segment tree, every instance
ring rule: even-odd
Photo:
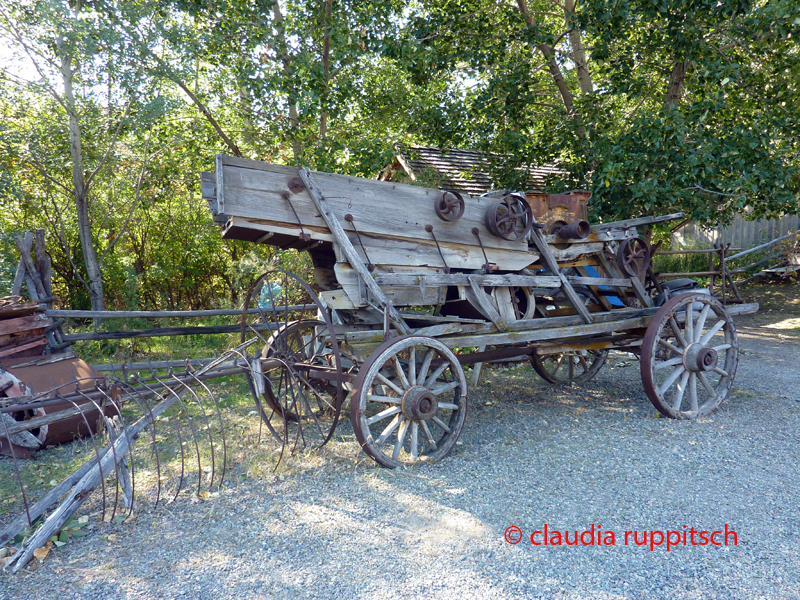
[[[459,71],[473,83],[463,117],[452,113],[447,121],[460,121],[479,147],[510,155],[497,169],[498,184],[514,186],[525,180],[518,167],[557,159],[570,176],[553,184],[591,188],[596,212],[611,218],[682,209],[706,225],[726,221],[747,205],[755,216],[772,216],[797,210],[800,181],[797,139],[798,61],[797,33],[800,28],[796,0],[772,2],[611,0],[577,5],[572,0],[499,3],[477,0],[434,0],[425,2],[407,32],[406,50],[418,58],[408,63],[417,76],[437,77],[440,72]]]

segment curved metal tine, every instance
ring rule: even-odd
[[[213,480],[215,467],[215,459],[213,439],[210,424],[208,418],[198,394],[191,388],[174,375],[171,368],[170,370],[170,374],[173,379],[180,384],[186,385],[186,387],[200,408],[202,414],[205,422],[210,444],[212,468],[211,482],[209,485],[209,490],[213,484]],[[200,470],[198,474],[198,494],[199,496],[202,477],[202,470],[199,466]],[[198,453],[198,466],[199,464],[199,451]]]
[[[133,454],[133,447],[134,443],[131,439],[121,411],[122,402],[117,402],[112,395],[108,395],[100,388],[101,393],[109,399],[116,410],[124,433],[128,442],[129,466],[131,478],[131,500],[127,517],[126,518],[130,517],[133,512],[134,507],[135,489],[135,464]],[[137,392],[134,392],[135,401],[141,410],[142,403]],[[112,385],[128,385],[114,380],[116,382]]]
[[[32,527],[32,521],[30,515],[30,511],[25,491],[25,487],[22,481],[18,462],[12,441],[8,429],[8,424],[4,417],[0,421],[3,425],[5,433],[5,438],[8,442],[9,448],[14,466],[15,472],[19,486],[21,492],[29,527]]]
[[[211,398],[214,404],[220,425],[220,430],[222,439],[223,451],[222,474],[218,485],[218,489],[221,489],[224,479],[227,466],[227,449],[224,426],[220,408],[214,395],[204,382],[195,375],[193,371],[187,371],[187,376],[191,377],[194,381],[200,385]],[[215,474],[214,467],[213,450],[212,452],[212,474],[211,481],[209,485],[209,490],[213,485],[214,478]]]
[[[119,417],[120,429],[119,435],[115,433],[117,438],[123,432],[128,443],[128,458],[131,477],[131,494],[130,505],[128,508],[128,519],[133,513],[133,502],[136,490],[136,471],[133,460],[133,442],[128,433],[128,429],[125,424],[125,417],[122,416],[122,406],[115,401],[113,396],[109,395],[102,388],[98,387],[98,391],[108,400],[117,412],[115,417]],[[119,484],[119,471],[117,471],[117,483]],[[116,510],[116,500],[113,508]],[[119,485],[117,485],[117,490],[119,490]],[[105,419],[105,414],[102,415]],[[111,417],[112,421],[115,418]],[[105,426],[108,427],[108,422]]]
[[[154,509],[157,508],[161,493],[161,473],[160,456],[157,449],[156,432],[156,423],[155,418],[152,413],[152,409],[149,404],[144,403],[149,416],[149,427],[151,434],[152,455],[156,462],[157,490],[156,500],[154,504]],[[137,403],[139,403],[139,394],[127,380],[122,383],[128,390],[134,394],[137,399]],[[150,391],[161,401],[165,400],[164,396],[155,391],[155,390]],[[133,379],[135,383],[138,379],[134,373]]]
[[[321,427],[314,411],[309,402],[308,395],[297,385],[297,389],[306,408],[313,419],[321,437],[325,435]],[[298,433],[302,436],[302,419],[300,414],[298,414]],[[305,382],[305,379],[300,377],[300,375],[292,368],[292,373],[296,376],[298,380]],[[305,436],[303,436],[303,441],[305,447],[306,445]],[[316,391],[309,386],[310,389],[316,393]]]
[[[105,415],[104,411],[100,410],[98,419],[103,418],[105,422],[105,426],[109,431],[109,444],[115,459],[116,486],[115,495],[115,500],[111,515],[113,520],[118,504],[118,499],[121,482],[121,478],[115,450],[116,441],[119,436],[124,433],[128,444],[128,453],[132,471],[133,465],[132,443],[125,426],[124,419],[120,410],[113,398],[106,393],[102,388],[98,386],[97,391],[104,396],[104,402],[106,398],[116,410],[117,414],[115,416],[119,417],[120,427],[120,432],[118,433],[112,430],[114,416],[110,418]],[[133,505],[133,490],[132,490],[130,510],[128,516],[131,514]],[[119,462],[126,460],[122,457]]]
[[[174,502],[177,498],[182,488],[185,470],[185,456],[183,448],[183,443],[182,434],[179,422],[172,405],[170,405],[169,410],[178,435],[178,439],[181,456],[181,472],[175,496],[168,503]],[[163,384],[161,385],[180,400],[180,396],[172,388]],[[157,394],[158,392],[145,382],[141,381],[142,386]],[[159,474],[159,488],[160,486],[160,472]],[[166,399],[159,394],[159,397]]]
[[[96,443],[95,436],[92,431],[84,412],[80,410],[78,404],[73,400],[64,396],[60,397],[71,404],[77,409],[83,420],[86,426],[92,445],[94,449],[100,475],[100,479],[102,494],[102,514],[101,519],[105,521],[106,505],[106,494],[105,479],[106,475],[102,469],[102,464],[100,454]],[[95,401],[84,394],[78,387],[79,383],[75,379],[73,373],[73,381],[75,384],[75,390],[77,394],[83,396],[88,400],[93,403],[98,410],[100,417],[102,414],[102,410]],[[111,448],[114,459],[116,472],[117,459],[116,451],[112,443]],[[115,508],[118,497],[118,493],[115,497]]]
[[[188,408],[183,401],[180,395],[172,389],[172,387],[167,384],[158,377],[154,375],[154,379],[161,385],[170,389],[170,390],[175,396],[186,414],[187,419],[191,432],[196,451],[198,470],[198,488],[197,495],[199,495],[201,490],[202,476],[202,470],[201,459],[199,449],[199,444],[197,438],[196,430],[189,412]],[[178,380],[181,385],[188,389],[188,386]]]

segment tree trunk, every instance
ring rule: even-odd
[[[548,65],[552,77],[562,99],[563,103],[568,115],[575,119],[577,123],[575,131],[579,137],[584,138],[586,133],[579,117],[574,110],[574,102],[572,94],[564,78],[559,65],[553,54],[553,50],[546,43],[538,42],[537,47],[544,57]],[[517,0],[518,6],[520,10],[523,14],[527,25],[531,30],[535,31],[536,27],[528,7],[526,0]]]
[[[287,79],[290,79],[292,72],[292,68],[289,54],[288,45],[285,38],[282,13],[281,13],[279,0],[275,0],[273,7],[273,24],[278,34],[280,47],[277,51],[283,65],[283,71]],[[299,127],[299,118],[296,101],[289,101],[289,119],[290,125],[293,131],[292,144],[293,153],[295,161],[298,162],[301,154],[302,148],[298,137]]]
[[[667,92],[663,107],[664,111],[676,105],[681,101],[683,95],[685,78],[689,63],[690,62],[686,60],[676,62],[673,66],[670,76]]]
[[[66,41],[62,38],[57,42],[61,58],[61,71],[64,88],[65,103],[68,113],[68,121],[73,183],[73,192],[77,214],[79,236],[84,257],[84,263],[86,270],[92,310],[104,310],[104,294],[100,268],[92,235],[89,210],[88,189],[85,184],[83,169],[81,130],[77,115],[77,110],[73,87],[73,78],[72,57]]]
[[[578,77],[581,90],[584,94],[593,92],[593,85],[580,33],[574,18],[575,0],[565,0],[564,8],[566,19],[566,25],[569,29],[569,35],[572,52],[573,61],[576,67]]]
[[[319,139],[325,139],[327,132],[328,110],[327,111],[328,88],[330,73],[330,49],[331,27],[330,22],[332,15],[332,0],[325,0],[324,29],[322,54],[323,72],[324,77],[322,99],[322,103],[319,127]]]

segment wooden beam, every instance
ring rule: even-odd
[[[71,310],[48,310],[44,313],[50,317],[93,318],[182,318],[189,318],[213,316],[238,316],[242,314],[242,309],[213,309],[215,310],[177,311],[93,311]],[[247,314],[255,314],[290,311],[317,310],[317,304],[304,304],[300,305],[279,306],[262,309],[248,309]]]
[[[310,195],[330,230],[337,240],[350,265],[358,272],[369,291],[387,312],[392,322],[401,334],[405,335],[412,332],[396,309],[389,301],[371,275],[350,241],[343,228],[329,206],[322,191],[316,183],[309,169],[303,168],[298,172]]]
[[[636,227],[642,225],[647,225],[675,220],[685,217],[684,212],[679,212],[666,215],[658,216],[649,216],[593,225],[592,230],[593,232],[616,228],[627,228]]]

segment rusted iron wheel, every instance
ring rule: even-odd
[[[465,210],[465,203],[463,197],[460,193],[453,191],[445,190],[435,202],[434,207],[436,215],[442,220],[448,222],[453,222],[457,221],[462,217]]]
[[[690,293],[675,296],[666,302],[652,318],[643,340],[640,365],[643,384],[648,397],[659,412],[668,417],[678,419],[694,419],[708,414],[717,409],[727,395],[734,379],[738,363],[738,342],[733,322],[720,302],[708,294]]]
[[[462,368],[455,354],[437,339],[411,335],[388,340],[372,352],[358,372],[351,401],[351,420],[357,438],[364,451],[380,465],[391,468],[426,461],[437,461],[448,455],[455,445],[462,431],[467,411],[467,384]]]
[[[247,356],[251,367],[247,375],[253,397],[262,420],[274,437],[280,442],[295,448],[319,448],[329,440],[338,422],[344,397],[343,384],[347,378],[338,344],[328,312],[308,285],[294,274],[278,270],[263,274],[251,288],[244,306],[255,309],[255,314],[242,313],[241,342],[256,336],[254,356]],[[316,308],[317,319],[302,318]]]
[[[601,349],[585,350],[580,349],[562,353],[545,355],[536,353],[530,355],[530,362],[537,374],[550,383],[565,385],[570,385],[574,383],[586,383],[595,376],[606,362],[609,352]]]
[[[493,203],[485,214],[484,222],[490,233],[505,240],[512,241],[525,239],[533,226],[533,218],[530,206],[525,199],[518,195],[511,194]]]
[[[646,241],[640,238],[632,238],[623,241],[619,247],[616,256],[616,262],[621,271],[628,276],[633,277],[639,277],[646,271],[650,263],[651,256],[649,247]]]

